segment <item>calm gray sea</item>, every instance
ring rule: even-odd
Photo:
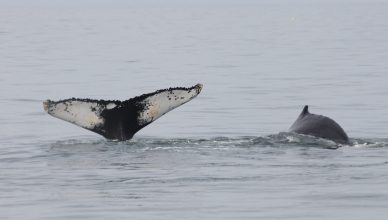
[[[388,219],[388,2],[375,0],[303,0],[189,1],[167,0],[124,1],[92,0],[48,1],[0,0],[0,219],[210,219]],[[47,115],[42,109],[42,101],[49,98],[54,100],[73,97],[122,100],[159,89],[178,86],[191,86],[197,83],[204,83],[203,91],[196,99],[174,110],[142,130],[129,142],[112,142],[86,130]],[[340,123],[352,140],[352,145],[339,146],[327,141],[285,133],[307,103],[311,112],[328,116]]]

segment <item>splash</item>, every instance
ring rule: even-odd
[[[122,142],[102,139],[96,139],[92,136],[75,137],[68,139],[61,140],[49,143],[51,148],[70,148],[74,147],[78,148],[87,147],[100,147],[104,148],[115,147],[120,147],[137,149],[156,150],[162,149],[169,150],[175,150],[193,148],[200,148],[224,150],[234,148],[258,148],[263,147],[286,148],[298,147],[309,148],[313,147],[317,148],[336,149],[343,147],[351,147],[360,148],[371,147],[375,148],[382,147],[388,147],[388,139],[351,139],[349,145],[339,144],[330,140],[315,137],[311,136],[285,132],[261,137],[253,136],[229,137],[193,138],[169,138],[147,137],[137,137],[131,140]]]

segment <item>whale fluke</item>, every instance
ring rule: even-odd
[[[179,87],[159,90],[152,93],[144,94],[124,101],[112,100],[98,100],[73,98],[57,101],[47,100],[43,102],[43,107],[46,112],[54,117],[64,120],[99,134],[108,139],[124,141],[132,138],[135,133],[147,125],[151,123],[166,113],[191,100],[197,96],[202,90],[202,84],[198,84],[190,88]]]
[[[306,104],[297,119],[290,128],[289,131],[301,134],[310,135],[331,140],[340,143],[348,143],[349,139],[346,133],[339,124],[332,119],[328,117],[309,113],[308,107]]]

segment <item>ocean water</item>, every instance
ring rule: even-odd
[[[388,85],[388,13],[388,2],[375,0],[301,1],[274,0],[250,1],[155,1],[77,1],[19,0],[0,2],[0,219],[386,219],[388,214]],[[128,142],[109,141],[96,134],[50,116],[43,111],[42,101],[48,98],[54,100],[73,97],[122,100],[159,89],[178,86],[191,86],[201,82],[205,86],[197,98],[167,114],[143,129]],[[312,113],[323,114],[336,120],[350,136],[351,144],[342,146],[322,139],[285,133],[307,103]]]

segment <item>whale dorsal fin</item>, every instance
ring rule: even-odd
[[[300,115],[303,116],[307,114],[309,114],[308,107],[308,105],[305,105]]]

